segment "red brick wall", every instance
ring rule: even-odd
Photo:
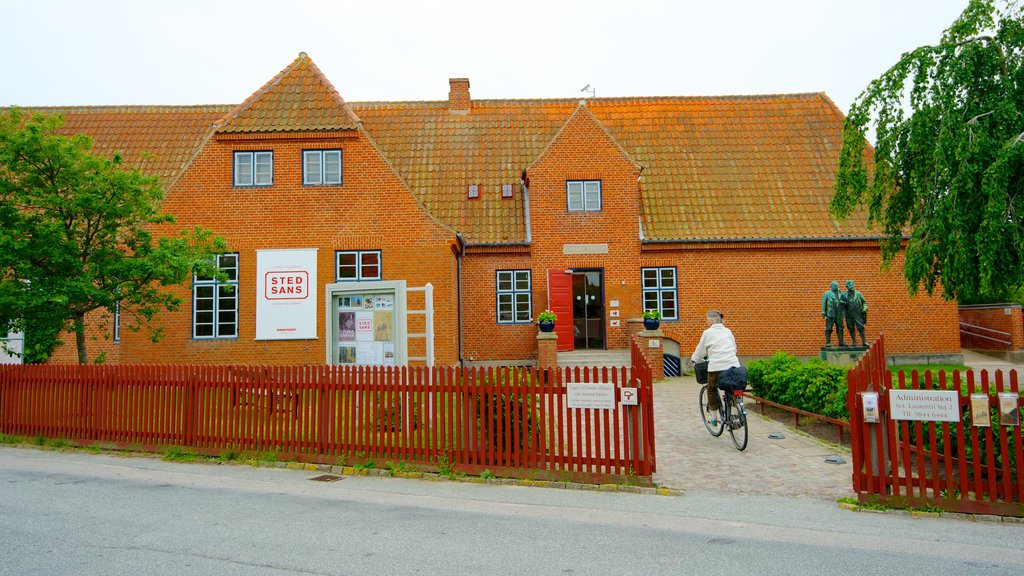
[[[536,337],[538,329],[535,323],[525,324],[497,324],[496,271],[531,269],[530,258],[527,247],[517,248],[481,248],[469,247],[462,266],[463,346],[463,358],[468,361],[486,361],[536,359],[537,353]],[[532,275],[534,289],[532,305],[534,319],[544,308],[539,305],[536,298],[537,277],[535,270]]]
[[[845,281],[852,278],[870,306],[865,332],[869,344],[882,332],[886,333],[888,354],[959,353],[959,343],[956,304],[922,294],[910,298],[901,272],[903,260],[899,259],[885,272],[880,272],[880,253],[875,242],[832,242],[800,245],[793,243],[764,244],[760,247],[705,245],[706,249],[676,250],[663,252],[645,251],[642,260],[644,266],[678,265],[680,321],[662,322],[661,327],[666,336],[680,342],[684,357],[692,350],[706,326],[704,315],[710,308],[724,312],[725,323],[736,335],[740,356],[765,356],[781,350],[800,356],[814,356],[824,344],[824,322],[821,316],[821,297],[834,279],[845,289]]]
[[[988,306],[967,306],[959,308],[959,321],[974,326],[978,326],[1011,334],[1007,336],[970,327],[964,328],[971,332],[1006,341],[1011,341],[1010,345],[982,338],[974,337],[969,334],[961,334],[961,346],[972,348],[1003,350],[1024,350],[1024,319],[1020,305],[1014,304],[1003,304]]]
[[[238,339],[194,340],[191,336],[191,284],[174,290],[184,303],[177,312],[162,314],[155,325],[164,328],[164,339],[157,345],[150,343],[147,334],[123,332],[118,360],[125,362],[238,363],[323,363],[326,356],[324,286],[335,281],[335,250],[381,249],[383,280],[406,280],[410,288],[432,283],[435,289],[436,364],[445,365],[457,362],[456,303],[456,264],[452,246],[455,234],[429,216],[362,133],[324,139],[276,137],[251,141],[210,140],[166,196],[163,209],[177,217],[173,230],[200,225],[226,237],[230,250],[239,252],[239,335]],[[256,249],[318,248],[317,340],[255,341]],[[315,187],[302,185],[301,152],[304,148],[343,148],[343,186]],[[232,182],[234,150],[274,150],[274,185],[270,187],[235,188]],[[75,361],[73,339],[69,336],[54,361]],[[423,331],[414,316],[410,316],[409,333]],[[421,355],[423,349],[410,340],[409,356]],[[410,293],[410,307],[421,307],[422,298]]]

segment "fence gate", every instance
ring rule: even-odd
[[[874,502],[913,507],[930,506],[956,512],[1024,517],[1024,483],[1021,423],[1021,399],[1017,371],[989,373],[985,371],[905,373],[901,371],[895,376],[886,366],[884,335],[880,335],[868,351],[848,374],[848,403],[852,435],[853,488],[861,502]]]

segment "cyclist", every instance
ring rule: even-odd
[[[718,378],[720,373],[732,367],[737,367],[741,365],[736,354],[737,348],[734,335],[723,323],[723,314],[716,310],[709,310],[706,315],[708,327],[704,332],[691,358],[693,362],[701,361],[706,357],[708,361],[708,395],[707,410],[716,415],[719,409]],[[713,416],[711,420],[717,424],[717,419]]]

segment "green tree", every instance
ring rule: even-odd
[[[0,117],[0,318],[7,318],[8,327],[26,332],[26,361],[44,361],[58,343],[62,331],[74,332],[79,363],[87,363],[86,334],[87,322],[99,317],[89,313],[103,309],[113,312],[120,302],[121,320],[128,329],[148,327],[154,340],[161,335],[148,324],[160,310],[175,310],[182,301],[166,288],[184,282],[191,273],[212,274],[212,255],[225,250],[225,240],[199,227],[173,235],[168,232],[172,217],[159,211],[163,193],[158,179],[124,167],[119,153],[108,159],[90,153],[92,142],[86,135],[61,136],[63,117],[31,114],[13,107]]]
[[[843,143],[832,205],[833,213],[841,218],[866,205],[870,221],[884,227],[883,256],[887,265],[905,245],[904,272],[911,295],[923,286],[930,295],[940,284],[945,298],[971,302],[1009,298],[1024,284],[1024,239],[1021,220],[1024,214],[1024,26],[1021,9],[1014,0],[1005,5],[994,0],[972,0],[935,46],[923,46],[903,55],[897,63],[870,84],[852,105],[844,126]],[[876,143],[872,155],[865,136],[869,128],[875,129]]]

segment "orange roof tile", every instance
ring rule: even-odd
[[[463,233],[470,243],[515,243],[526,241],[524,208],[519,188],[520,173],[539,157],[580,104],[574,99],[474,101],[470,114],[450,114],[447,101],[346,103],[311,60],[304,53],[239,106],[35,108],[44,113],[62,112],[67,119],[66,132],[83,132],[93,137],[98,153],[122,152],[129,164],[172,181],[214,129],[218,132],[294,131],[364,129],[421,202],[441,222]],[[642,167],[643,231],[647,241],[704,241],[755,239],[812,239],[862,237],[870,234],[862,212],[839,224],[828,212],[841,143],[842,114],[823,93],[783,95],[726,97],[601,98],[587,100],[586,109],[602,124],[627,156]],[[467,200],[466,194],[469,183],[482,185],[480,200]],[[512,199],[501,198],[501,186],[511,184],[516,191]]]
[[[632,160],[643,166],[644,234],[646,240],[667,241],[860,237],[867,234],[865,217],[857,214],[839,224],[828,213],[841,141],[842,115],[822,93],[773,96],[673,98],[609,98],[588,100],[587,106]],[[503,183],[518,183],[520,172],[538,157],[577,107],[577,100],[475,100],[471,115],[449,115],[446,102],[353,103],[365,127],[424,203],[441,220],[464,234],[468,241],[483,243],[518,242],[526,240],[521,196],[505,201],[496,192]],[[470,183],[484,184],[480,201],[466,201],[465,188]]]
[[[229,110],[230,106],[207,105],[203,106],[107,106],[73,107],[35,107],[28,110],[44,114],[60,114],[67,120],[61,132],[67,134],[85,133],[93,139],[93,153],[107,156],[120,151],[126,164],[147,174],[158,176],[166,183],[172,180],[197,151],[204,141],[214,123]]]
[[[245,101],[232,110],[218,122],[217,133],[304,131],[348,129],[356,129],[359,119],[333,86],[305,53],[300,53],[296,59]]]

